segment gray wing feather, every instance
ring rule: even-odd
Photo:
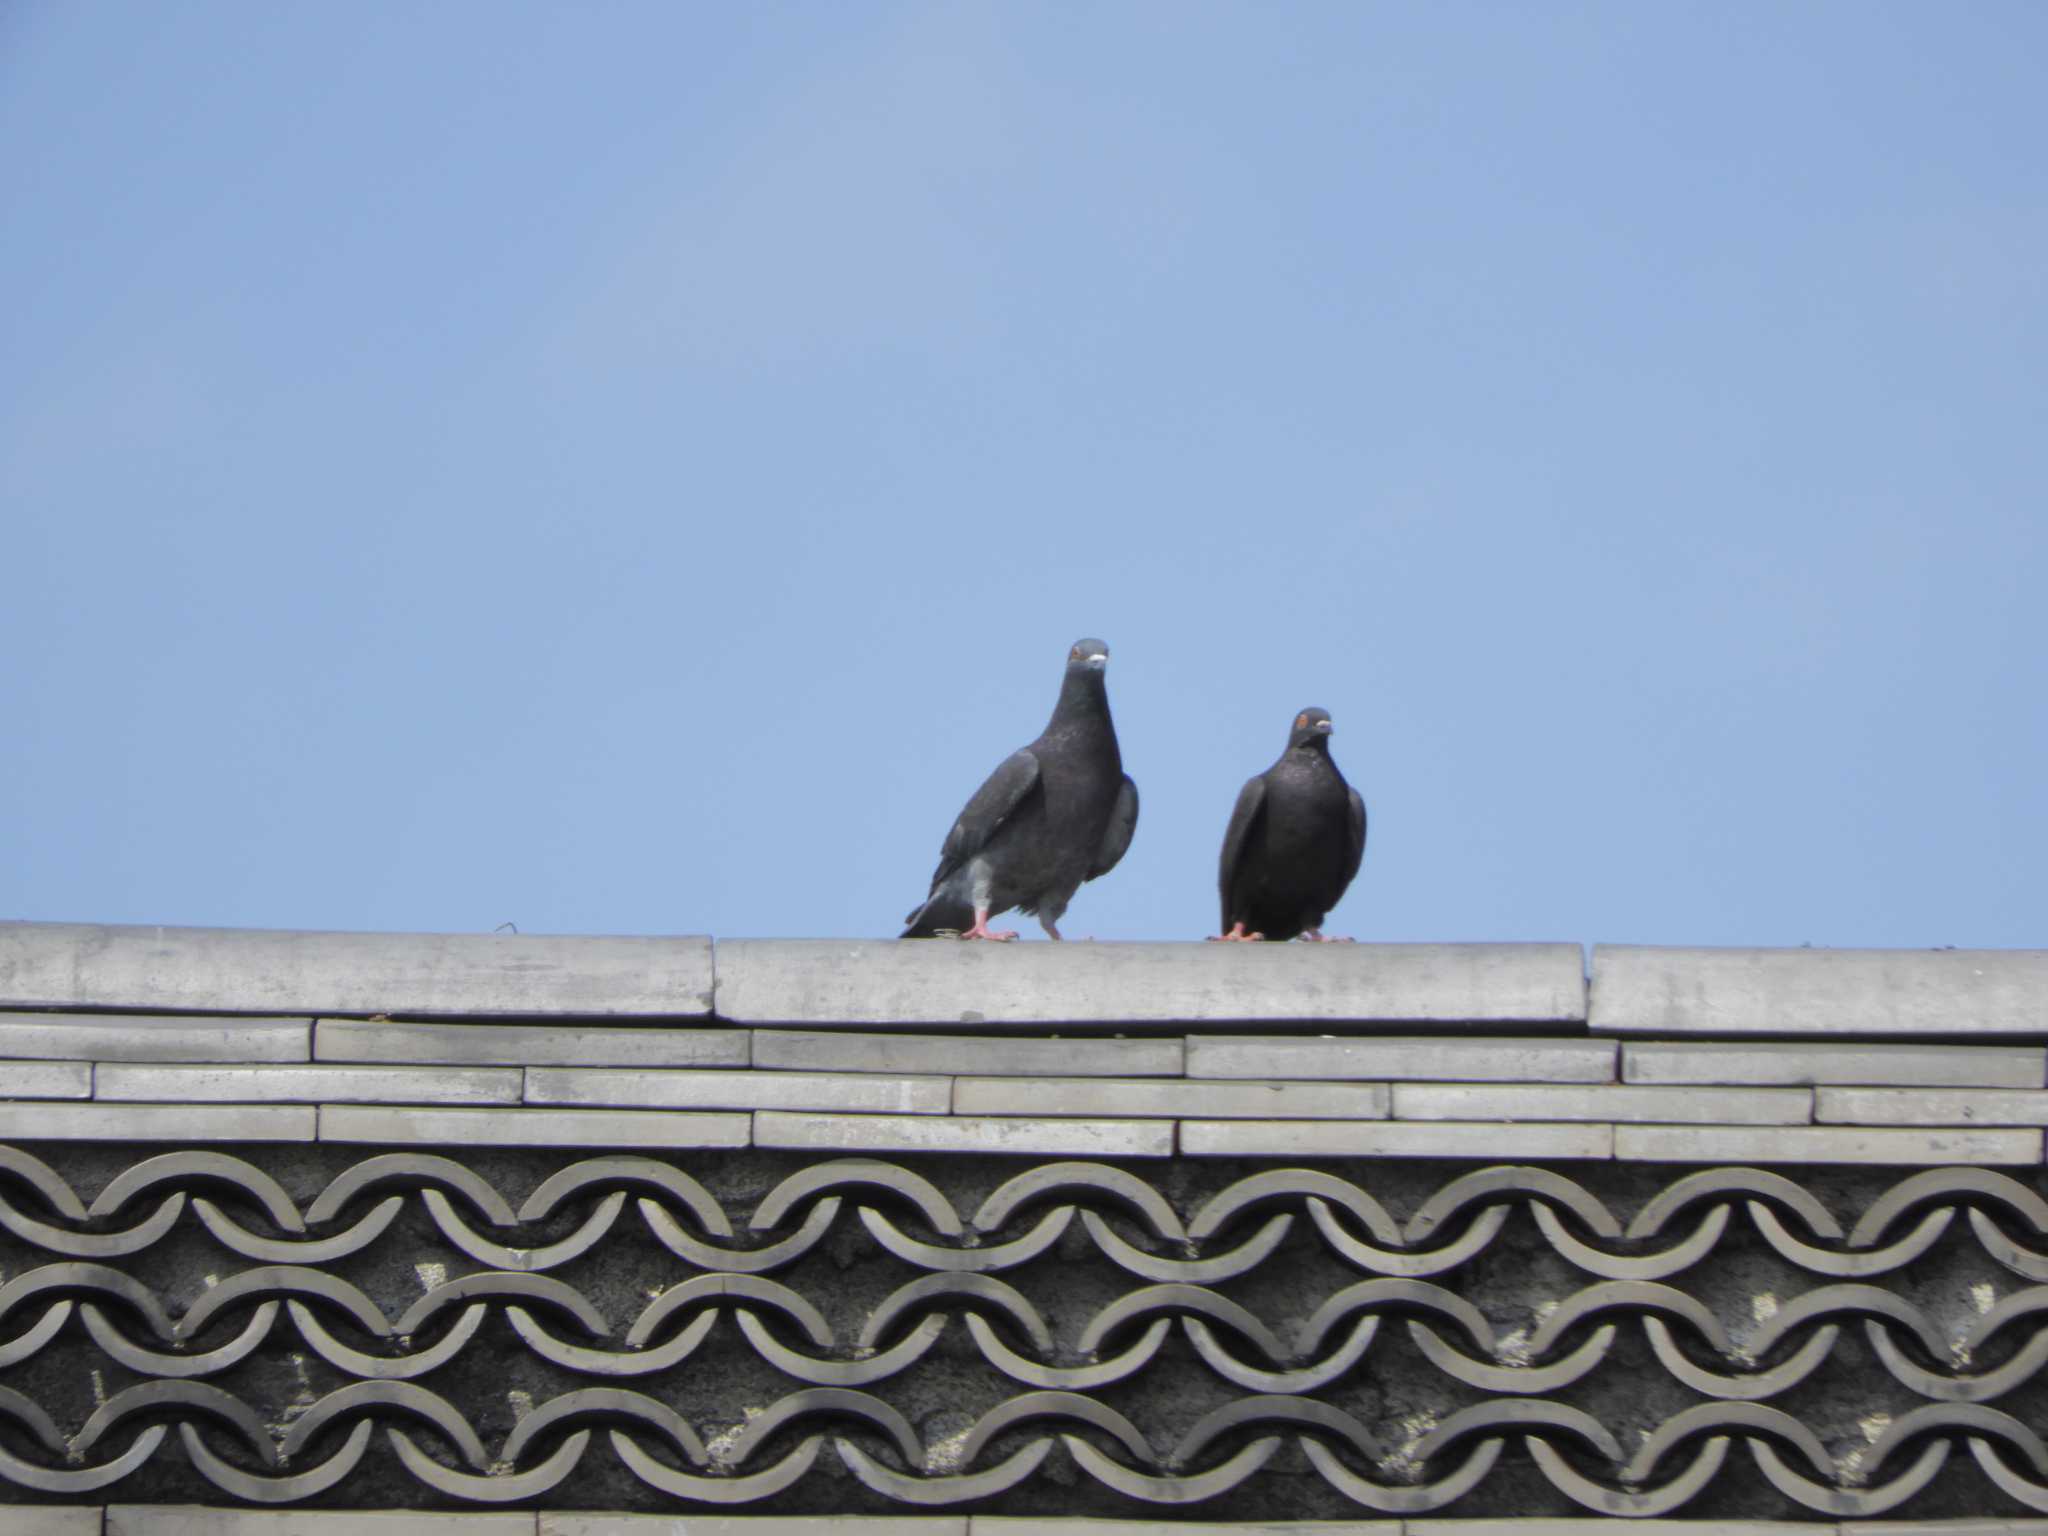
[[[1345,875],[1345,882],[1347,886],[1356,875],[1361,865],[1367,837],[1367,812],[1359,791],[1352,787],[1349,792],[1349,857]]]
[[[1139,797],[1134,781],[1126,774],[1122,779],[1115,804],[1101,844],[1087,877],[1091,880],[1111,871],[1125,854],[1133,837],[1139,814]]]
[[[1020,749],[1004,761],[972,796],[949,831],[931,885],[935,892],[940,884],[986,845],[1027,796],[1037,788],[1040,774],[1037,759],[1029,749]]]
[[[1226,831],[1219,862],[1219,894],[1223,908],[1222,928],[1227,932],[1231,921],[1229,914],[1231,890],[1250,831],[1262,813],[1265,790],[1264,777],[1260,775],[1248,780],[1239,795]]]

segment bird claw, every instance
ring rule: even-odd
[[[977,904],[973,909],[974,920],[972,926],[959,935],[964,940],[984,940],[996,942],[1009,942],[1018,939],[1017,931],[991,931],[988,926],[988,921],[992,913],[989,907]]]
[[[1208,937],[1208,942],[1248,942],[1263,941],[1264,935],[1258,932],[1246,933],[1244,924],[1241,922],[1234,925],[1228,933]]]

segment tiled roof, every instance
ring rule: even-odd
[[[0,1090],[0,1137],[246,1141],[466,1141],[473,1144],[967,1151],[1102,1157],[1325,1156],[2021,1165],[2041,1162],[2048,1089],[2041,1040],[2048,1037],[2048,952],[1593,949],[1589,989],[1579,945],[963,944],[936,942],[353,934],[0,923],[0,1059],[17,1060]]]
[[[1032,944],[324,934],[0,923],[0,1536],[818,1536],[856,1530],[938,1536],[1566,1536],[1598,1521],[1637,1532],[2048,1535],[2048,1198],[2048,953],[1641,949],[1575,945]]]

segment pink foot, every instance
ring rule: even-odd
[[[1246,932],[1244,921],[1238,921],[1227,933],[1209,937],[1208,942],[1248,942],[1263,941],[1264,934],[1256,932]]]
[[[985,908],[975,908],[975,925],[960,934],[961,940],[984,940],[998,942],[1008,942],[1017,939],[1018,935],[1016,931],[991,931],[987,925],[989,914]]]

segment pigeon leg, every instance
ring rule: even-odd
[[[1041,926],[1052,941],[1062,941],[1062,936],[1059,932],[1053,919],[1041,915]]]
[[[1014,941],[1018,936],[1015,931],[992,932],[987,925],[989,914],[987,907],[977,906],[975,910],[975,921],[972,927],[959,935],[962,940],[979,939],[1000,942]]]
[[[1240,919],[1227,933],[1210,937],[1209,942],[1247,942],[1262,941],[1265,936],[1260,932],[1246,932],[1246,924]]]

